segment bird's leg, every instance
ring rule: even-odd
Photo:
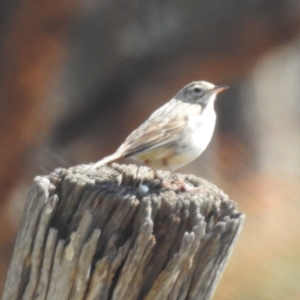
[[[178,183],[178,186],[174,188],[174,186],[168,182],[158,174],[157,170],[156,170],[152,168],[153,171],[155,175],[161,182],[162,186],[175,191],[184,191],[193,192],[197,192],[202,188],[196,188],[192,186],[191,186],[185,182],[184,181],[179,175],[169,167],[166,160],[163,160],[163,163],[166,168],[174,175]],[[145,159],[144,163],[149,166],[150,166],[150,163],[146,160]]]
[[[169,167],[167,160],[163,159],[162,162],[167,169],[174,175],[177,180],[178,184],[178,187],[174,189],[171,185],[163,180],[162,183],[165,187],[172,189],[176,191],[184,191],[195,192],[199,191],[199,188],[196,188],[191,186],[185,182],[184,181],[176,172]]]
[[[161,185],[167,188],[171,188],[171,185],[167,182],[158,174],[157,170],[153,169],[152,169],[154,173],[156,178],[157,178],[161,181]]]
[[[152,168],[152,169],[154,173],[156,178],[160,180],[162,186],[164,186],[166,188],[173,190],[178,190],[173,188],[175,187],[173,186],[158,174],[157,170],[156,170]]]
[[[199,192],[201,189],[201,187],[194,187],[186,183],[175,171],[171,170],[170,170],[172,173],[176,178],[178,182],[179,187],[178,188],[177,190],[185,191],[190,192]]]

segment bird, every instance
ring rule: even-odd
[[[229,87],[225,85],[217,85],[204,81],[194,81],[184,87],[168,102],[151,114],[149,118],[130,134],[117,150],[112,154],[102,159],[91,166],[88,171],[95,170],[102,166],[122,158],[133,158],[152,168],[157,176],[158,169],[171,171],[177,179],[179,188],[186,191],[192,191],[194,188],[185,183],[175,171],[191,162],[201,155],[208,145],[212,137],[214,131],[216,120],[216,115],[214,107],[214,103],[217,95]],[[164,185],[169,186],[166,182]]]

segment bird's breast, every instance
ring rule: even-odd
[[[204,151],[211,139],[214,130],[216,117],[213,107],[203,111],[201,115],[201,110],[191,110],[191,112],[188,116],[186,125],[178,140],[173,144],[136,155],[137,158],[146,164],[156,169],[168,169],[175,170],[189,163],[195,159]]]
[[[215,126],[216,119],[216,115],[213,107],[208,107],[201,113],[203,114],[197,113],[190,113],[189,118],[185,132],[182,137],[181,143],[184,148],[183,151],[189,152],[189,155],[195,158],[199,156],[207,147],[212,137]]]

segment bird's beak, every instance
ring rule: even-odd
[[[225,85],[217,85],[219,86],[215,86],[212,90],[213,92],[217,94],[223,91],[228,89],[229,87]]]

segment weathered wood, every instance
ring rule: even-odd
[[[51,274],[53,261],[55,253],[55,249],[57,242],[57,235],[58,233],[56,229],[50,228],[47,240],[47,242],[45,250],[44,259],[42,269],[40,272],[41,275],[35,296],[36,300],[43,300],[46,298],[46,294],[49,286],[50,277],[49,274]]]
[[[46,300],[51,300],[54,298],[51,296],[55,294],[56,284],[60,279],[58,275],[59,275],[59,271],[63,253],[65,242],[64,240],[60,240],[57,245],[54,256],[54,261],[52,270],[51,275],[51,277],[49,272],[48,277],[50,278],[49,289],[45,291],[47,295]]]
[[[111,299],[115,300],[130,299],[162,300],[185,299],[210,299],[214,291],[232,250],[245,216],[237,212],[235,203],[213,185],[203,180],[190,175],[184,179],[192,185],[201,186],[201,191],[196,193],[178,192],[164,188],[151,170],[146,167],[129,166],[113,164],[111,168],[105,167],[91,173],[86,173],[87,166],[83,165],[68,169],[58,169],[48,176],[36,178],[28,198],[8,274],[3,298],[4,300],[25,299],[72,299],[80,300]],[[169,172],[161,172],[161,176],[175,185],[176,181]]]

